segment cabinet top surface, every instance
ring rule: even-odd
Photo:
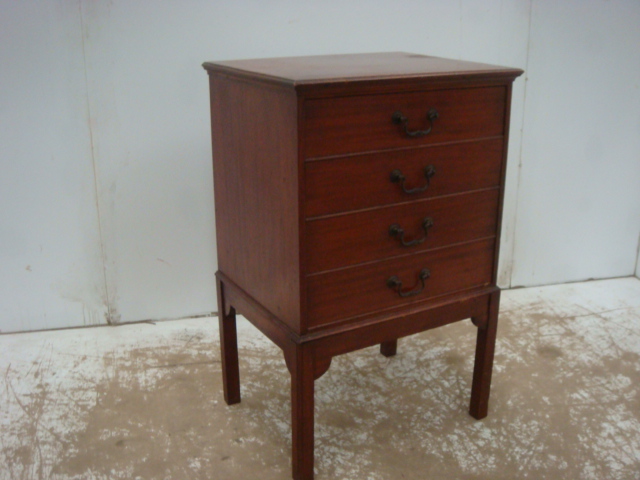
[[[422,78],[469,76],[477,77],[492,76],[517,77],[523,70],[512,68],[403,52],[379,53],[328,55],[255,59],[212,62],[203,63],[203,67],[210,72],[224,72],[229,74],[268,80],[291,85],[298,85],[347,81],[410,78]]]

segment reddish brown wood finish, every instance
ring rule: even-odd
[[[224,291],[224,286],[219,278],[217,280],[217,292],[219,311],[219,326],[221,357],[221,365],[223,377],[223,385],[225,402],[229,405],[235,404],[241,401],[240,389],[239,368],[236,326],[235,309],[227,305],[226,298]]]
[[[496,290],[490,297],[486,315],[486,319],[477,319],[476,322],[479,326],[477,334],[476,353],[470,407],[470,414],[477,419],[481,419],[487,416],[493,363],[498,320],[500,291]]]
[[[384,207],[308,221],[306,234],[308,255],[307,267],[309,274],[396,256],[413,254],[448,245],[494,236],[495,229],[499,190],[495,188],[447,197],[442,197],[404,204]],[[405,232],[404,243],[425,238],[421,244],[404,247],[399,236],[392,236],[389,231],[391,225],[399,225]],[[434,223],[431,227],[423,225],[427,217]]]
[[[244,288],[253,298],[294,330],[300,330],[300,291],[301,287],[299,257],[297,134],[297,99],[293,91],[270,87],[266,88],[255,83],[224,76],[210,76],[216,221],[216,229],[219,269]]]
[[[485,188],[500,186],[503,157],[503,137],[493,139],[398,150],[313,161],[305,163],[305,196],[307,217],[311,217],[390,204],[400,203]],[[404,192],[399,184],[390,182],[390,173],[397,169],[405,175],[407,189],[425,186],[426,181],[423,170],[431,164],[436,172],[430,181],[428,189],[420,193],[408,194]]]
[[[234,310],[247,318],[266,336],[270,339],[284,351],[285,355],[289,353],[286,349],[290,342],[290,340],[299,341],[300,337],[294,332],[281,320],[268,311],[246,292],[221,272],[219,270],[216,274],[217,280],[223,284],[224,288],[224,305],[234,305]]]
[[[393,340],[389,341],[383,342],[380,345],[380,350],[381,354],[387,357],[391,357],[396,355],[397,353],[397,340]]]
[[[292,455],[293,479],[298,480],[312,479],[314,474],[314,388],[314,381],[313,354],[310,347],[306,345],[297,345],[293,348],[295,352],[294,359],[290,367],[291,371]]]
[[[301,341],[313,345],[315,362],[324,362],[335,356],[386,342],[393,338],[400,338],[430,329],[435,328],[472,317],[478,317],[486,314],[491,293],[495,291],[496,287],[487,288],[468,292],[462,292],[449,296],[440,298],[425,304],[414,304],[401,309],[396,309],[385,312],[380,312],[373,318],[357,323],[346,323],[329,327],[305,336]]]
[[[505,97],[505,87],[483,87],[380,95],[373,99],[367,96],[313,99],[305,103],[304,117],[305,151],[307,158],[392,148],[411,147],[429,144],[502,135]],[[430,126],[425,117],[431,108],[436,108],[440,117],[434,121],[431,134],[420,137],[408,137],[400,126],[392,124],[392,115],[399,110],[409,119],[408,126],[411,130],[424,130]]]
[[[313,480],[314,381],[327,371],[334,356],[379,343],[382,355],[395,356],[399,338],[470,317],[479,328],[470,411],[476,419],[487,415],[500,293],[495,285],[506,154],[511,83],[520,70],[400,53],[235,61],[204,64],[210,75],[217,239],[219,266],[217,275],[224,396],[228,404],[240,402],[235,313],[241,313],[282,349],[291,375],[293,477],[298,480]],[[397,109],[409,118],[409,129],[425,129],[425,113],[432,107],[441,113],[429,135],[411,139],[390,120]],[[423,244],[404,248],[389,232],[390,223],[400,223],[408,241],[424,233],[420,224],[426,215],[434,221]],[[424,193],[408,194],[390,180],[391,171],[401,169],[409,189],[424,184],[425,166],[432,165],[436,171]],[[423,267],[432,272],[420,294],[403,298],[386,281],[395,275],[403,281],[403,292],[422,286],[417,276]]]
[[[242,78],[259,79],[267,83],[292,86],[308,85],[313,88],[322,90],[331,84],[343,84],[356,81],[363,83],[369,81],[382,81],[386,83],[395,83],[402,79],[415,80],[423,83],[428,79],[440,80],[445,79],[449,81],[461,78],[466,80],[470,77],[475,80],[499,76],[507,80],[513,80],[514,75],[518,75],[518,70],[484,63],[470,62],[404,52],[387,52],[383,53],[363,53],[355,55],[313,55],[300,57],[262,58],[243,60],[237,60],[217,62],[207,62],[203,65],[207,70],[224,72]]]
[[[432,297],[490,284],[492,271],[494,238],[455,246],[417,254],[329,272],[308,277],[308,327],[313,328],[348,319],[374,311],[425,301]],[[429,269],[431,274],[425,282],[423,293],[411,297],[401,298],[396,291],[388,287],[386,281],[393,276],[397,276],[402,282],[405,290],[414,290],[420,287],[418,276],[423,268]]]

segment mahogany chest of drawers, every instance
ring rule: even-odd
[[[398,338],[471,317],[478,331],[470,414],[479,419],[487,415],[499,301],[496,277],[512,82],[522,70],[404,53],[385,53],[268,59],[205,63],[210,82],[218,265],[217,277],[224,393],[228,405],[240,402],[235,313],[240,312],[282,349],[291,378],[293,454],[293,477],[298,480],[313,479],[314,381],[328,369],[333,356],[380,343],[382,355],[395,355]]]

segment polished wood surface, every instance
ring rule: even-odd
[[[487,140],[477,140],[450,144],[393,150],[305,162],[305,210],[307,218],[352,210],[358,210],[376,206],[410,201],[472,190],[499,186],[501,182],[501,172],[504,140],[501,136]],[[423,169],[431,165],[435,172],[429,182],[427,189],[422,192],[410,194],[404,192],[400,184],[391,182],[390,175],[395,170],[399,170],[406,178],[405,185],[407,189],[423,187],[427,184]]]
[[[402,355],[397,339],[471,317],[478,330],[470,412],[477,419],[487,415],[499,306],[499,290],[495,284],[506,159],[511,83],[521,70],[404,53],[383,53],[205,63],[210,79],[218,261],[217,281],[224,395],[228,405],[240,402],[240,390],[235,315],[242,314],[282,349],[291,378],[292,424],[292,470],[295,480],[314,479],[314,381],[327,371],[334,356],[379,343],[382,356]],[[406,116],[409,131],[431,129],[428,134],[411,137],[391,119],[396,110]],[[426,115],[434,107],[440,115],[431,125]],[[405,233],[389,228],[395,224]],[[394,171],[401,171],[401,182]]]
[[[491,294],[486,314],[486,318],[473,318],[478,325],[476,348],[471,398],[470,405],[470,414],[477,419],[481,419],[487,416],[493,363],[497,330],[500,291],[498,290]]]
[[[342,214],[308,221],[306,225],[307,267],[309,274],[396,256],[403,256],[466,241],[493,236],[495,231],[499,189],[493,188],[458,195],[442,197]],[[389,234],[392,225],[398,225],[406,233],[402,237]],[[402,240],[405,244],[423,239],[421,244],[404,246]]]
[[[424,331],[442,326],[472,317],[482,318],[486,315],[489,299],[497,287],[487,287],[486,289],[467,292],[462,292],[449,296],[436,298],[428,303],[410,305],[403,308],[379,313],[373,321],[358,324],[350,323],[334,326],[331,334],[326,334],[322,329],[314,334],[309,334],[307,343],[314,345],[316,363],[325,363],[333,357],[355,350],[380,344]]]
[[[235,309],[227,304],[227,300],[222,282],[217,278],[217,294],[219,310],[219,327],[221,358],[221,366],[223,377],[223,385],[225,402],[229,405],[235,404],[241,402],[238,352],[237,342],[236,315]]]
[[[306,56],[207,62],[203,66],[209,71],[274,81],[290,85],[303,84],[320,85],[330,82],[338,82],[373,79],[396,80],[415,77],[424,81],[430,77],[438,79],[455,75],[472,76],[476,79],[502,74],[507,78],[512,78],[518,71],[514,69],[474,62],[455,60],[432,56],[403,52],[385,52],[380,53]]]
[[[390,148],[413,147],[427,144],[496,136],[503,134],[504,118],[505,87],[492,87],[436,90],[432,91],[386,94],[377,96],[373,102],[369,96],[355,96],[315,99],[305,102],[304,113],[305,157],[310,158]],[[407,117],[409,130],[426,130],[430,125],[426,115],[432,107],[438,111],[439,117],[433,121],[432,133],[419,137],[408,137],[402,127],[391,122],[393,114],[399,111]]]
[[[494,238],[453,246],[408,256],[400,257],[338,270],[308,277],[308,308],[307,315],[310,328],[314,328],[365,314],[369,312],[425,301],[432,297],[470,288],[481,287],[490,283],[492,270]],[[404,290],[417,290],[421,285],[418,276],[423,268],[430,269],[430,277],[426,279],[424,289],[420,294],[403,298],[398,295],[396,291],[388,287],[386,282],[391,276],[396,276],[402,281]]]
[[[298,480],[312,479],[314,475],[314,452],[314,424],[315,420],[314,409],[314,382],[315,378],[314,369],[314,359],[311,347],[304,345],[295,349],[295,360],[289,363],[291,378],[292,451],[292,461],[293,479]]]
[[[252,297],[292,328],[298,330],[300,326],[300,269],[299,258],[298,179],[296,125],[297,121],[297,100],[293,92],[272,88],[265,89],[253,84],[222,76],[210,76],[212,123],[212,139],[218,268],[237,283],[243,285]]]

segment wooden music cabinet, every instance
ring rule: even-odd
[[[479,420],[487,415],[500,294],[496,281],[512,82],[522,70],[406,53],[384,53],[247,60],[204,63],[210,83],[218,263],[217,281],[224,395],[229,405],[241,402],[235,317],[240,312],[282,349],[291,376],[293,477],[298,480],[313,479],[314,417],[314,381],[326,372],[334,356],[380,343],[381,354],[394,356],[399,338],[470,317],[478,329],[470,414]]]

